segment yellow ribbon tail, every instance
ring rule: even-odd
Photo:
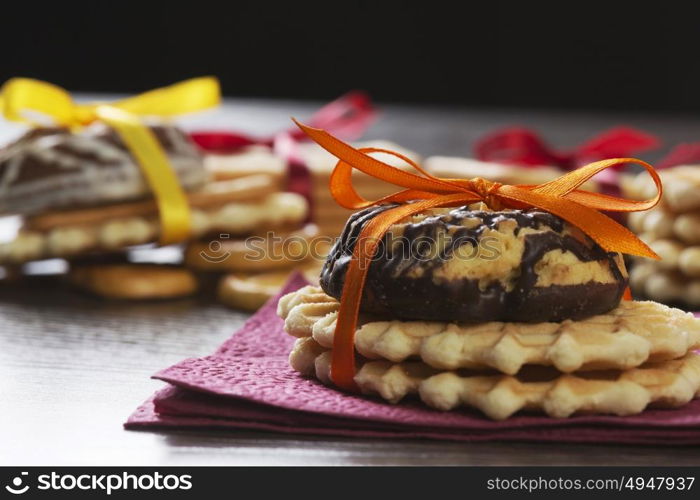
[[[153,133],[137,116],[122,109],[105,105],[97,107],[97,114],[99,118],[113,128],[120,136],[137,161],[148,184],[152,190],[158,206],[161,226],[160,237],[160,243],[164,245],[176,243],[184,240],[189,236],[191,229],[191,214],[187,198],[167,157]]]

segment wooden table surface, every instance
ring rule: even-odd
[[[147,465],[222,464],[257,465],[382,465],[399,464],[552,465],[600,464],[700,465],[700,447],[668,447],[503,443],[466,443],[368,440],[279,435],[257,432],[138,432],[122,430],[122,422],[162,383],[148,379],[152,373],[184,358],[209,354],[243,323],[247,315],[226,309],[204,298],[149,304],[109,303],[66,290],[56,279],[39,279],[20,285],[0,284],[0,465],[114,464]],[[499,126],[519,124],[537,128],[558,146],[573,146],[601,129],[620,124],[632,125],[660,135],[669,145],[681,141],[700,140],[700,118],[677,116],[651,116],[641,113],[603,114],[420,108],[384,105],[380,120],[368,133],[367,137],[391,139],[425,154],[468,155],[474,139]],[[220,111],[186,119],[186,127],[231,127],[264,134],[286,126],[290,115],[304,118],[316,105],[284,102],[230,100]],[[0,126],[0,141],[17,134],[16,127]]]

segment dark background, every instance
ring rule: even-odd
[[[588,2],[559,2],[559,7],[535,7],[535,2],[332,2],[157,2],[18,3],[5,12],[0,34],[3,50],[0,66],[0,80],[19,75],[49,80],[72,90],[134,92],[205,74],[219,75],[226,95],[277,97],[327,100],[353,88],[367,89],[378,101],[452,104],[485,107],[530,107],[591,109],[662,110],[691,113],[700,111],[699,25],[696,15],[668,2],[616,4],[595,4]]]

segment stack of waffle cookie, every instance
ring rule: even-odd
[[[157,263],[133,263],[130,257],[131,248],[142,245],[157,246],[161,235],[158,207],[135,159],[114,131],[102,124],[95,124],[76,134],[65,129],[36,129],[0,150],[0,211],[6,215],[19,215],[23,219],[18,233],[0,245],[0,265],[17,270],[29,262],[60,257],[70,262],[69,280],[76,286],[103,296],[118,298],[164,298],[184,296],[196,292],[199,282],[193,272],[203,266],[162,265]],[[218,179],[205,169],[202,156],[186,134],[172,125],[154,124],[150,128],[166,154],[185,192],[191,211],[191,240],[212,242],[215,237],[231,242],[267,230],[295,231],[302,227],[308,212],[307,201],[299,195],[280,192],[278,183],[268,175],[245,175],[229,179]],[[230,251],[234,259],[239,256],[235,251]]]
[[[328,247],[320,244],[317,240],[319,233],[317,225],[305,222],[309,219],[308,203],[301,195],[284,192],[287,182],[287,167],[285,161],[268,147],[254,145],[229,153],[207,153],[204,157],[204,165],[208,175],[218,183],[238,183],[256,179],[264,180],[267,191],[261,198],[259,193],[252,193],[257,204],[270,204],[258,214],[249,207],[240,206],[226,217],[231,222],[236,221],[243,226],[225,231],[209,232],[185,246],[184,262],[188,268],[201,273],[218,276],[217,294],[220,301],[234,308],[246,310],[255,310],[279,291],[292,270],[299,269],[311,280],[317,280],[320,265],[317,259],[325,256]]]
[[[639,413],[649,406],[678,407],[700,395],[700,356],[692,351],[700,347],[700,321],[688,313],[654,302],[620,301],[628,278],[620,255],[604,252],[594,242],[557,217],[547,213],[512,211],[495,212],[463,208],[434,210],[392,226],[383,243],[392,251],[380,254],[369,266],[354,343],[357,363],[355,381],[361,392],[394,403],[417,396],[428,406],[444,411],[471,406],[493,419],[502,420],[520,411],[535,411],[559,418],[581,413],[627,415]],[[336,244],[324,266],[319,287],[309,285],[280,299],[277,314],[284,319],[286,332],[297,338],[289,359],[294,370],[333,386],[332,355],[343,279],[358,230],[376,215],[376,209],[369,209],[349,220],[343,239]],[[458,240],[442,239],[439,252],[428,250],[416,259],[399,250],[392,241],[427,241],[436,232],[459,236]],[[490,238],[488,257],[484,250],[485,238]],[[462,258],[469,247],[471,258]]]
[[[700,166],[680,166],[661,171],[664,188],[664,193],[661,203],[651,211],[630,214],[629,225],[662,259],[656,262],[636,262],[630,272],[630,283],[634,293],[662,302],[682,305],[696,309],[700,307]],[[626,195],[636,199],[643,199],[656,189],[644,175],[623,178],[622,186]]]

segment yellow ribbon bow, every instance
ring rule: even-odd
[[[160,243],[165,244],[178,243],[189,236],[191,228],[191,215],[186,196],[166,155],[152,132],[142,121],[140,117],[147,116],[169,117],[217,106],[220,102],[220,90],[218,80],[212,76],[192,79],[146,92],[132,97],[108,103],[99,102],[82,104],[75,103],[68,91],[51,83],[25,78],[11,78],[0,88],[0,110],[6,119],[37,127],[44,126],[34,119],[32,115],[39,114],[51,119],[55,125],[75,130],[97,121],[103,121],[117,132],[135,158],[156,200],[161,224]]]

